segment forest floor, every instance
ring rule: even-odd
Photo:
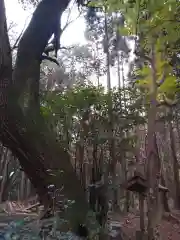
[[[161,223],[157,226],[156,230],[158,239],[167,240],[179,240],[180,238],[180,211],[174,210],[170,213],[165,213],[163,216]],[[128,239],[135,240],[136,238],[136,231],[140,231],[140,218],[138,213],[129,213],[123,217],[118,214],[113,214],[112,218],[114,222],[119,223],[123,232],[124,232],[125,236],[128,236],[127,240]],[[147,224],[147,220],[146,223],[144,224]]]
[[[13,223],[21,223],[25,218],[27,223],[21,225],[23,230],[22,231],[30,232],[30,229],[37,230],[39,223],[37,223],[38,215],[36,211],[27,213],[22,210],[28,208],[23,206],[17,207],[15,203],[8,203],[8,202],[2,206],[0,205],[1,212],[0,213],[0,239],[2,239],[1,234],[10,230],[9,226]],[[140,230],[140,220],[139,213],[137,212],[135,213],[130,213],[123,216],[117,213],[112,214],[111,219],[111,239],[116,240],[135,240],[136,232]],[[157,227],[157,236],[159,231],[160,238],[156,239],[169,240],[180,240],[180,211],[175,210],[168,213],[164,214],[161,223]],[[11,209],[13,204],[15,209],[15,210]],[[12,211],[9,215],[8,209]],[[50,223],[45,223],[48,224]]]

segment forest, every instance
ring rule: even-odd
[[[180,72],[180,2],[176,0],[89,0],[18,0],[18,4],[26,11],[33,10],[30,22],[18,35],[13,31],[14,23],[7,21],[6,0],[0,0],[0,239],[50,239],[135,240],[158,240],[180,239],[180,149]],[[76,10],[85,23],[84,37],[86,41],[82,44],[65,45],[61,40],[63,35],[75,20],[70,20],[70,14]],[[62,25],[62,17],[65,12],[67,16],[66,23]],[[76,32],[76,28],[70,37]]]

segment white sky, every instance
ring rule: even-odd
[[[28,23],[29,22],[32,15],[32,9],[28,10],[23,10],[21,5],[18,2],[18,0],[5,0],[6,12],[8,25],[12,22],[16,24],[16,25],[13,29],[13,33],[17,35],[14,36],[18,36],[24,28]],[[65,32],[63,34],[61,38],[61,42],[62,46],[65,46],[75,44],[85,44],[86,42],[84,35],[85,27],[85,22],[83,18],[84,17],[79,17],[79,18],[69,25]],[[111,83],[112,87],[117,86],[117,77],[116,73],[112,70],[111,77]],[[71,13],[71,19],[76,19],[79,14],[78,9],[74,7],[72,12]],[[65,24],[67,20],[67,13],[64,13],[62,21],[63,24]],[[106,86],[106,78],[102,77],[101,83]],[[125,70],[127,69],[126,67]]]

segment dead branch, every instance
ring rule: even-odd
[[[65,26],[62,28],[62,34],[67,28],[67,27],[75,21],[81,16],[82,12],[83,11],[79,12],[78,16],[74,19],[70,21],[69,20],[71,12],[70,8],[69,11],[69,12]]]
[[[32,209],[32,208],[40,206],[40,203],[38,202],[34,204],[29,206],[30,207],[28,207],[23,210],[27,211]]]
[[[9,25],[7,30],[8,32],[18,24],[15,24],[12,20]]]

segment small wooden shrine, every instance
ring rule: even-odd
[[[158,187],[160,192],[165,193],[169,192],[168,188],[160,184],[159,185]]]
[[[126,189],[133,192],[137,192],[137,193],[141,194],[145,193],[148,187],[147,182],[147,181],[142,174],[141,174],[137,172],[135,172],[134,176],[129,179],[126,184]]]

